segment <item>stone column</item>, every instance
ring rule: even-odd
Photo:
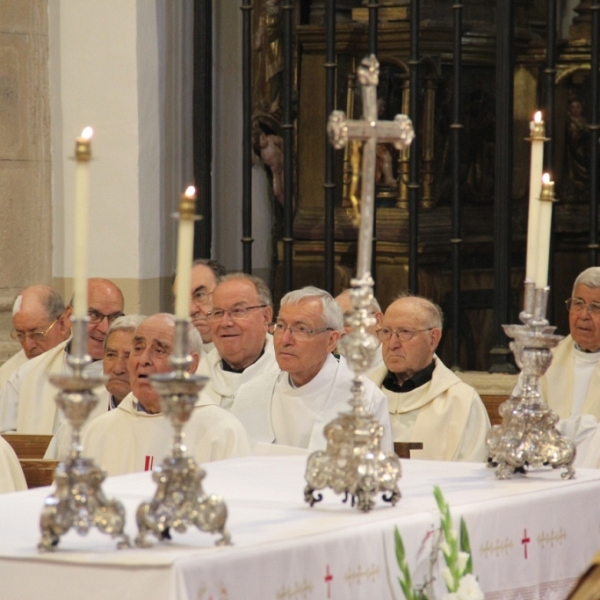
[[[1,0],[0,5],[0,216],[0,333],[0,364],[20,346],[9,341],[8,333],[11,328],[11,308],[13,298],[20,289],[34,283],[51,283],[51,233],[52,229],[50,183],[51,175],[48,70],[48,24],[45,0]]]

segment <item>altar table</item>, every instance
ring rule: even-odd
[[[44,500],[52,488],[42,488],[0,496],[0,599],[40,599],[227,600],[297,600],[328,599],[403,600],[394,548],[394,527],[400,530],[413,576],[417,583],[427,575],[429,556],[426,544],[439,524],[439,513],[431,490],[438,484],[449,504],[456,529],[464,516],[470,536],[474,568],[487,599],[562,599],[600,547],[600,470],[578,470],[576,480],[562,481],[559,471],[540,470],[505,481],[495,480],[494,471],[480,464],[402,460],[403,475],[399,483],[403,498],[393,508],[378,497],[376,509],[365,514],[341,502],[341,497],[326,489],[323,501],[311,508],[303,500],[305,457],[252,457],[206,464],[204,490],[224,497],[229,511],[228,526],[234,546],[214,547],[216,536],[191,529],[149,549],[115,550],[115,541],[94,529],[85,537],[71,531],[62,538],[56,552],[41,555],[35,550],[40,537],[38,520]],[[120,498],[127,512],[127,534],[136,537],[135,510],[140,502],[153,496],[155,486],[148,472],[106,479],[103,486],[106,496]]]

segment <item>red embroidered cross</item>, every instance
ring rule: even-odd
[[[329,572],[329,567],[327,564],[326,571],[326,575],[324,579],[324,580],[327,584],[327,598],[331,598],[331,592],[330,587],[333,577]]]
[[[527,535],[527,531],[525,528],[524,533],[524,537],[521,541],[521,542],[524,546],[524,555],[525,559],[528,559],[527,546],[527,544],[531,541],[529,537]]]
[[[146,455],[145,460],[144,471],[148,471],[152,470],[153,464],[153,456]]]

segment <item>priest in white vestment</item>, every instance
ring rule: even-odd
[[[209,377],[209,372],[205,356],[215,347],[212,338],[212,330],[207,315],[212,307],[212,297],[216,287],[226,273],[225,267],[215,260],[209,259],[196,259],[192,264],[190,281],[191,287],[190,319],[202,338],[202,346],[198,368],[196,374]],[[176,276],[173,282],[173,294],[176,294]]]
[[[579,274],[575,281],[571,297],[566,302],[569,318],[569,326],[570,334],[552,350],[553,358],[549,368],[540,381],[541,392],[549,407],[559,415],[560,419],[558,429],[578,446],[574,466],[600,468],[600,281],[600,267],[591,267]]]
[[[329,293],[314,287],[306,287],[286,294],[282,299],[278,318],[271,325],[276,359],[280,370],[271,371],[243,385],[238,389],[232,410],[246,428],[253,442],[260,444],[274,444],[314,451],[326,449],[326,440],[323,433],[324,427],[340,413],[350,411],[351,388],[354,375],[343,357],[336,359],[332,353],[339,341],[343,324],[342,310]],[[386,397],[371,381],[365,381],[366,406],[382,424],[383,434],[381,447],[385,451],[393,451],[390,422]]]
[[[102,362],[104,375],[107,379],[104,386],[109,396],[109,410],[114,410],[131,391],[128,363],[135,331],[145,317],[134,314],[119,317],[111,324],[104,342],[104,354]],[[63,421],[54,435],[44,455],[44,459],[62,460],[69,454],[72,435],[72,429],[70,423]],[[88,421],[107,412],[103,410],[100,414],[94,410]]]
[[[175,318],[168,314],[158,314],[144,320],[136,330],[129,360],[129,370],[132,392],[112,411],[93,420],[85,426],[81,436],[85,455],[93,458],[97,464],[107,470],[108,476],[147,470],[160,463],[171,451],[174,432],[171,421],[160,413],[160,398],[148,378],[154,374],[172,371],[169,358],[173,350]],[[208,400],[197,404],[189,421],[184,427],[185,443],[189,454],[199,462],[206,462],[250,454],[250,445],[246,432],[240,422],[228,412]],[[193,360],[188,372],[192,373],[196,370],[202,341],[198,333],[191,325],[188,338],[189,350]]]
[[[349,317],[353,314],[354,308],[352,303],[351,290],[347,288],[335,298],[336,302],[340,305],[344,316],[344,327],[342,336],[350,332],[350,326],[346,324]],[[383,313],[377,300],[374,296],[368,308],[369,315],[375,319],[375,323],[367,328],[368,333],[376,337],[376,332],[381,326],[383,318]],[[383,365],[382,346],[380,342],[371,369],[375,369]]]
[[[47,285],[34,285],[23,290],[14,301],[12,312],[12,318],[13,330],[10,335],[21,344],[21,349],[0,367],[0,431],[5,431],[10,428],[10,424],[16,422],[16,405],[8,401],[6,397],[6,389],[8,381],[15,371],[22,366],[29,360],[53,348],[68,338],[70,334],[70,317],[71,307],[65,307],[63,299],[57,291]]]
[[[272,301],[269,289],[260,278],[242,273],[231,273],[223,277],[213,293],[213,306],[208,315],[211,326],[213,342],[216,346],[206,357],[209,381],[201,393],[199,397],[215,402],[227,410],[231,409],[236,393],[241,385],[274,369],[278,369],[274,354],[272,341],[267,334],[272,317]]]
[[[12,419],[1,424],[3,431],[15,431],[20,434],[55,434],[62,420],[62,416],[54,400],[59,390],[48,381],[49,375],[67,373],[70,369],[67,360],[70,339],[32,359],[15,371],[7,383],[6,396],[9,409],[7,413]],[[92,377],[101,375],[103,367],[101,360],[104,352],[104,341],[110,324],[123,313],[124,302],[122,293],[116,285],[106,279],[90,279],[88,285],[88,300],[87,351],[93,361],[85,369]],[[101,398],[93,414],[99,414],[109,409],[109,395],[102,386],[95,391]]]
[[[411,457],[417,459],[467,461],[485,461],[487,457],[485,438],[491,424],[484,404],[475,390],[463,382],[443,364],[435,352],[441,338],[442,314],[438,306],[424,298],[413,296],[403,296],[391,304],[386,311],[378,336],[382,343],[384,366],[372,371],[369,376],[381,389],[388,399],[394,442],[423,442],[423,450],[411,450]]]
[[[0,437],[0,493],[5,493],[24,490],[27,489],[27,484],[17,456],[11,446],[4,438]]]

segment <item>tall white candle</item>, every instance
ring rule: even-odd
[[[76,141],[75,207],[74,212],[74,304],[73,309],[74,317],[79,318],[87,317],[88,307],[87,295],[88,227],[89,185],[89,163],[91,156],[91,139],[93,132],[92,127],[86,127]]]
[[[539,200],[541,191],[543,163],[543,152],[545,137],[545,129],[543,119],[539,111],[534,114],[534,119],[530,124],[531,157],[528,223],[527,240],[526,273],[526,280],[535,281],[537,287],[541,286],[535,279],[536,266],[538,262],[538,255],[539,251],[538,240],[538,235],[539,229],[538,225],[540,204]]]
[[[538,237],[538,245],[537,262],[535,274],[535,280],[537,288],[542,288],[547,286],[548,278],[548,271],[550,251],[551,224],[552,218],[552,206],[554,199],[554,182],[550,180],[550,175],[545,172],[542,178],[541,191],[538,202],[539,206]]]
[[[196,192],[194,186],[189,186],[181,197],[179,216],[178,241],[177,266],[177,277],[175,314],[178,319],[188,319],[190,315],[191,289],[191,272],[193,257],[193,250]]]

